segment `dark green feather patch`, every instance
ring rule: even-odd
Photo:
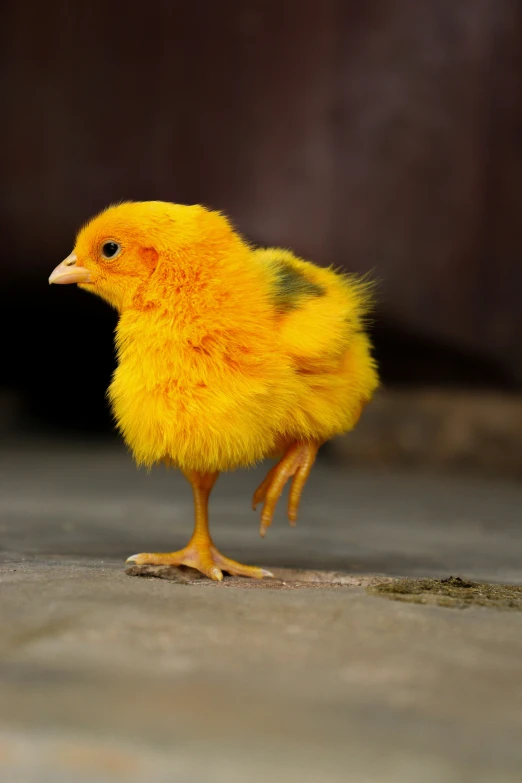
[[[278,263],[276,273],[274,295],[275,305],[278,310],[282,312],[286,312],[299,307],[299,300],[304,296],[310,296],[319,297],[325,295],[325,289],[319,285],[310,281],[301,271],[296,269],[289,263],[282,261]]]

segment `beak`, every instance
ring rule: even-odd
[[[49,284],[57,283],[58,284],[83,283],[87,283],[91,282],[91,278],[90,271],[83,267],[76,265],[77,261],[77,256],[73,253],[54,269],[49,278]]]

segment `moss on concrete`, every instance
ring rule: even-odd
[[[476,606],[487,607],[502,610],[513,610],[522,611],[522,586],[480,583],[468,581],[458,577],[450,577],[442,580],[422,579],[405,579],[376,584],[367,588],[369,593],[394,600],[422,604],[429,604],[451,608],[461,609]]]

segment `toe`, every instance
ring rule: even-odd
[[[213,560],[221,569],[234,576],[241,576],[258,579],[261,579],[265,577],[273,577],[272,573],[266,569],[258,567],[245,565],[224,556],[217,550],[213,548]]]
[[[131,556],[126,560],[126,564],[149,565],[153,565],[158,564],[156,558],[158,557],[152,553],[140,553]]]

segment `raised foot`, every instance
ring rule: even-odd
[[[291,525],[296,525],[300,498],[314,462],[320,443],[296,443],[289,448],[283,457],[269,472],[254,494],[252,503],[254,511],[258,503],[263,502],[260,527],[260,535],[264,537],[268,528],[271,524],[277,503],[288,480],[293,476],[288,503],[288,518]]]
[[[257,567],[244,565],[226,557],[219,552],[213,544],[205,545],[190,543],[184,549],[170,553],[142,553],[131,556],[127,559],[126,564],[132,563],[140,565],[189,566],[199,571],[211,579],[220,582],[223,578],[223,571],[235,576],[241,576],[259,579],[266,577],[274,577],[270,571]]]

